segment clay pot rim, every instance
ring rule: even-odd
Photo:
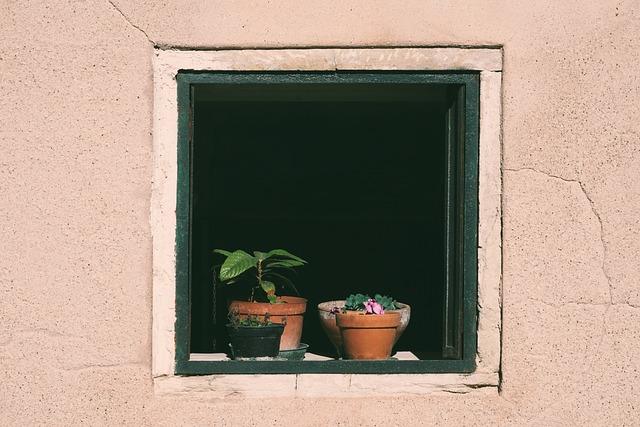
[[[305,298],[292,296],[283,296],[277,298],[281,303],[272,304],[267,302],[255,302],[239,300],[232,300],[229,304],[229,308],[235,305],[239,310],[240,314],[261,315],[267,313],[271,316],[296,315],[303,315],[306,311],[307,300]]]
[[[373,314],[366,314],[360,311],[348,311],[345,313],[336,313],[336,322],[339,328],[396,328],[400,325],[401,319],[401,313],[397,311],[387,311],[383,314],[379,315]]]
[[[320,311],[330,313],[333,308],[336,307],[342,309],[344,305],[345,300],[333,300],[331,301],[326,301],[318,304],[317,309]],[[385,313],[399,312],[404,310],[411,309],[410,305],[405,303],[399,302],[395,302],[400,306],[396,309],[390,310],[385,310]],[[333,305],[329,309],[329,304]]]

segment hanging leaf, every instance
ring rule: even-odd
[[[304,265],[304,263],[294,260],[279,260],[275,261],[268,261],[264,263],[268,267],[284,267],[286,268],[302,266]]]
[[[237,250],[236,252],[230,253],[222,265],[220,271],[219,277],[221,281],[228,281],[238,276],[248,270],[256,266],[257,262],[256,258],[241,250]]]
[[[228,257],[229,256],[233,253],[232,252],[220,249],[214,249],[214,251],[212,252],[224,255]]]
[[[274,256],[276,256],[288,258],[303,263],[299,265],[308,263],[305,260],[295,255],[294,255],[283,249],[275,249],[270,251],[267,254],[267,258]]]
[[[274,283],[270,281],[264,280],[263,279],[260,283],[261,288],[262,288],[267,295],[268,298],[271,294],[275,296],[276,288]]]

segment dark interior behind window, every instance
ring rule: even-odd
[[[448,109],[445,86],[405,87],[372,84],[335,87],[321,85],[310,90],[293,86],[234,86],[232,90],[218,84],[195,88],[193,160],[193,246],[192,352],[223,352],[227,350],[225,333],[226,301],[234,292],[229,288],[218,288],[215,311],[211,272],[214,248],[265,250],[278,247],[286,248],[310,261],[296,279],[301,294],[309,300],[303,339],[314,353],[333,356],[332,346],[320,328],[315,308],[319,302],[344,298],[352,292],[389,294],[413,306],[411,323],[395,349],[409,350],[423,358],[440,358],[442,335],[444,268],[445,115]]]

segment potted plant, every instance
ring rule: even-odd
[[[368,302],[372,300],[382,306],[384,313],[398,313],[400,317],[400,323],[395,329],[395,334],[391,348],[398,340],[408,325],[411,317],[411,307],[407,304],[396,301],[392,298],[383,296],[376,294],[373,299],[367,295],[357,294],[351,295],[345,300],[327,301],[318,305],[318,313],[320,317],[320,323],[325,332],[336,349],[339,357],[349,357],[344,348],[343,342],[342,331],[337,322],[337,314],[341,313],[354,312],[366,313],[369,306],[372,310],[375,306]]]
[[[281,338],[284,330],[284,325],[280,323],[273,323],[268,314],[264,316],[260,317],[254,315],[241,317],[237,311],[233,311],[228,314],[230,322],[226,325],[230,340],[232,358],[236,359],[260,357],[274,357],[278,355]]]
[[[299,348],[302,331],[303,321],[307,300],[298,296],[277,296],[277,288],[288,287],[298,294],[297,290],[292,281],[283,274],[283,270],[290,270],[305,265],[307,261],[283,249],[275,249],[268,252],[255,251],[252,255],[242,250],[228,251],[216,248],[215,252],[226,257],[217,276],[221,283],[227,285],[235,283],[252,273],[252,280],[251,293],[248,301],[232,300],[229,305],[229,313],[236,312],[240,319],[245,319],[252,316],[262,320],[268,315],[271,322],[284,324],[284,330],[280,342],[280,350],[294,350]]]
[[[343,310],[336,313],[336,322],[339,327],[344,351],[344,356],[349,359],[389,359],[395,341],[396,332],[401,320],[401,314],[394,311],[396,307],[394,299],[389,297],[376,294],[374,298],[361,294],[357,294],[347,297]]]

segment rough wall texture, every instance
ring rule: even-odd
[[[640,4],[636,1],[424,1],[227,2],[215,1],[91,1],[23,2],[4,0],[0,6],[0,215],[2,234],[0,240],[0,413],[3,424],[267,425],[386,424],[640,425],[640,270],[637,259],[640,252],[640,140]],[[152,46],[172,47],[394,46],[421,45],[504,45],[504,259],[502,388],[499,394],[442,395],[402,398],[197,401],[189,398],[154,398],[150,368],[151,292],[151,246],[149,206],[151,182]]]

